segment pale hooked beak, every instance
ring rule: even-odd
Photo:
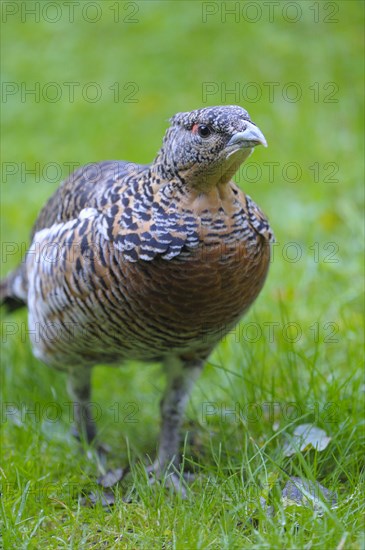
[[[267,143],[265,138],[263,134],[258,127],[253,124],[249,122],[246,122],[246,128],[244,131],[235,133],[225,147],[238,146],[239,149],[244,148],[252,148],[260,144],[267,148]]]

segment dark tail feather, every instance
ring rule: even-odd
[[[22,273],[21,267],[10,273],[7,277],[0,281],[0,303],[1,307],[5,307],[7,313],[9,313],[14,311],[25,306],[26,304],[25,300],[17,294],[15,290],[14,285],[16,278],[20,277],[21,279]]]

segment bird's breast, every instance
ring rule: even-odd
[[[203,244],[195,250],[187,250],[169,262],[159,257],[152,262],[114,263],[120,271],[120,291],[117,315],[122,317],[123,331],[128,324],[139,343],[134,349],[138,356],[138,349],[143,349],[142,354],[160,357],[167,353],[179,353],[186,354],[190,352],[205,355],[230,328],[235,324],[256,298],[262,288],[268,270],[270,254],[269,245],[261,236],[257,235],[255,239],[210,245]],[[113,301],[112,288],[105,306]],[[112,305],[110,312],[111,318],[115,318]]]
[[[203,218],[199,230],[200,245],[190,248],[185,245],[178,256],[168,259],[158,255],[151,260],[127,261],[123,252],[111,242],[86,230],[82,236],[81,247],[60,246],[62,253],[57,256],[55,263],[30,263],[30,323],[47,327],[47,333],[34,342],[34,352],[46,362],[56,365],[70,365],[108,363],[118,363],[125,359],[159,359],[170,354],[205,357],[224,334],[235,324],[256,298],[262,288],[268,270],[270,254],[269,242],[248,224],[234,218],[230,226],[216,219],[214,223]],[[58,240],[69,242],[70,233],[65,230]],[[68,228],[73,234],[83,232],[83,224],[80,229]],[[84,224],[93,222],[86,220]]]
[[[157,326],[173,328],[177,333],[189,332],[193,329],[197,333],[220,331],[227,330],[244,312],[256,298],[263,285],[268,270],[270,253],[268,244],[259,236],[253,241],[225,243],[218,243],[210,246],[202,245],[194,250],[184,252],[169,262],[159,258],[153,262],[138,263],[125,266],[127,277],[134,280],[132,302],[138,304],[138,313],[143,318],[150,317],[155,321]]]

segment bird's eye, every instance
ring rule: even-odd
[[[206,125],[202,124],[198,126],[198,133],[200,137],[205,138],[209,137],[211,135],[212,131],[210,127]]]
[[[211,127],[207,125],[203,124],[194,124],[194,125],[191,132],[196,133],[202,138],[207,138],[211,135],[212,131]]]

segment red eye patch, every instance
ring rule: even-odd
[[[211,135],[212,131],[211,127],[207,125],[201,123],[199,124],[197,123],[193,125],[191,130],[193,134],[198,134],[202,139],[207,138]]]

